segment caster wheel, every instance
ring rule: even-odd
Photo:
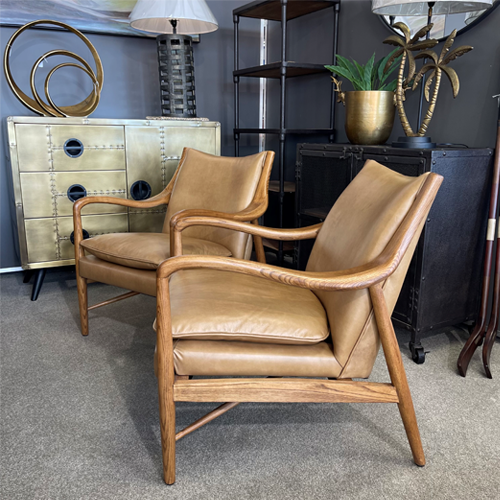
[[[411,352],[412,360],[417,364],[423,364],[425,361],[425,352],[423,347],[421,346],[416,346],[411,343],[409,347]]]

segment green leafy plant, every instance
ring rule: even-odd
[[[387,70],[385,68],[388,62],[396,51],[396,49],[383,58],[375,62],[375,52],[364,66],[353,60],[352,62],[345,58],[337,54],[337,65],[326,65],[325,67],[333,73],[350,81],[356,91],[369,91],[373,90],[386,91],[394,91],[397,86],[397,79],[387,82],[388,77],[398,68],[400,62],[401,56],[393,59]]]

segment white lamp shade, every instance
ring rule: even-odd
[[[400,16],[427,16],[429,9],[429,2],[420,0],[372,0],[372,12],[379,15]],[[443,15],[468,12],[487,9],[491,7],[493,0],[468,0],[464,1],[456,0],[436,0],[432,11],[433,15]]]
[[[138,1],[129,17],[132,28],[142,31],[156,33],[173,33],[173,27],[170,21],[175,19],[177,23],[176,29],[178,34],[204,34],[218,30],[218,24],[205,0],[138,0]]]

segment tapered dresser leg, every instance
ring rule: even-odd
[[[83,336],[87,336],[89,332],[88,325],[88,306],[87,283],[87,279],[81,277],[77,275],[77,288],[79,304],[80,319],[81,325],[81,332]]]
[[[46,274],[46,270],[44,267],[43,269],[39,269],[36,276],[34,285],[33,286],[31,298],[32,301],[36,301],[38,297]]]

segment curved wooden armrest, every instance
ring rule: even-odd
[[[331,272],[309,272],[292,270],[266,264],[227,257],[205,256],[176,256],[162,262],[157,271],[158,287],[163,286],[159,283],[178,271],[192,269],[212,269],[249,275],[293,286],[314,290],[325,290],[329,291],[352,290],[367,288],[386,279],[396,269],[397,263],[383,261],[382,254],[378,258],[365,265],[350,269]]]
[[[159,289],[165,286],[161,282],[177,271],[184,269],[209,268],[246,274],[271,280],[286,284],[314,290],[326,290],[330,291],[363,289],[370,287],[388,278],[396,269],[414,237],[422,228],[436,194],[444,178],[431,172],[420,189],[411,208],[385,248],[375,259],[364,265],[345,270],[329,272],[304,272],[285,269],[270,265],[231,258],[208,256],[177,256],[166,260],[159,267],[157,272],[158,284]],[[256,230],[262,231],[267,229],[249,225],[243,225],[247,231]],[[221,221],[225,224],[232,224],[227,221]],[[243,230],[238,226],[238,230]]]
[[[263,238],[285,241],[292,241],[316,238],[323,223],[303,228],[289,229],[281,229],[269,228],[237,221],[233,218],[229,218],[225,215],[236,215],[234,214],[225,214],[205,216],[201,215],[187,215],[180,212],[175,215],[182,215],[176,219],[174,224],[171,223],[171,256],[178,256],[182,255],[182,245],[181,232],[188,227],[193,226],[208,226],[229,229],[242,232]],[[193,211],[183,211],[186,212],[195,212]]]
[[[146,200],[139,200],[141,201],[109,196],[87,196],[76,201],[73,208],[74,216],[80,215],[82,208],[89,204],[99,203],[119,205],[134,208],[150,208],[169,203],[170,197],[170,192],[166,193],[164,191],[153,197]]]

